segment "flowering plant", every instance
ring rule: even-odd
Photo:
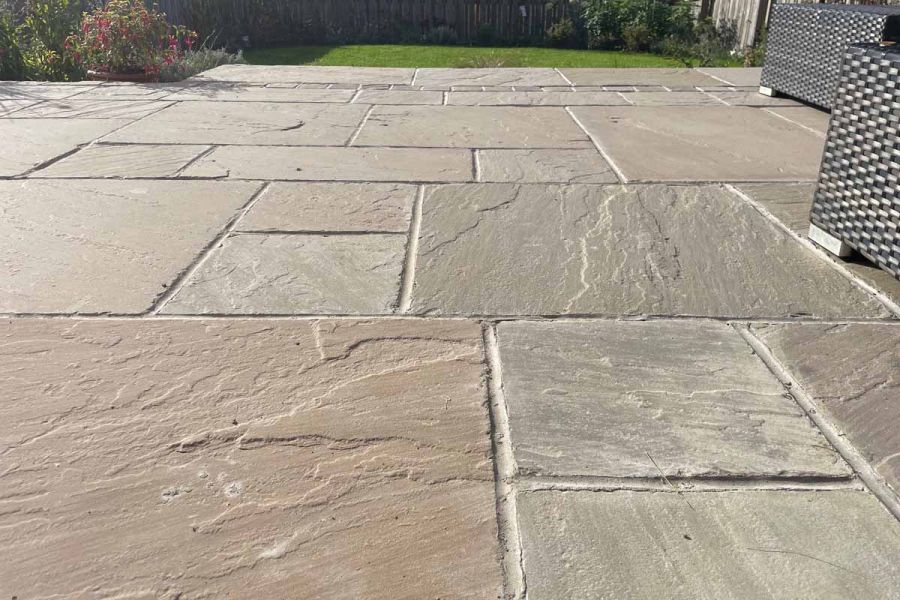
[[[157,76],[163,66],[172,64],[182,57],[185,49],[191,49],[197,38],[197,34],[184,28],[170,25],[163,14],[155,10],[148,10],[142,0],[110,0],[105,6],[83,16],[80,34],[68,37],[66,47],[76,62],[92,70],[110,73],[144,73]]]

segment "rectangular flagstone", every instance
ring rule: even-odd
[[[393,234],[365,235],[326,235],[244,234],[231,236],[204,262],[162,311],[168,314],[381,314],[394,312],[398,300],[401,274],[405,255],[406,236]]]
[[[788,106],[786,107],[774,107],[765,109],[769,112],[780,117],[812,130],[824,140],[827,133],[830,121],[830,112],[810,107],[798,106],[796,107]]]
[[[473,161],[471,151],[456,149],[322,147],[318,148],[230,146],[218,148],[209,155],[199,160],[184,171],[184,176],[217,178],[278,179],[309,181],[359,181],[448,182],[471,181],[473,177]]]
[[[621,94],[628,103],[637,106],[690,106],[715,105],[721,106],[724,104],[714,97],[706,93],[699,91],[675,91],[671,92],[661,91],[650,91],[648,92],[624,92]]]
[[[418,70],[415,80],[415,85],[426,86],[444,86],[448,87],[467,86],[543,86],[564,85],[568,83],[556,70],[549,68],[424,68]]]
[[[183,168],[205,151],[209,150],[211,146],[183,145],[116,145],[94,144],[35,173],[33,177],[98,178],[157,178],[174,177]]]
[[[594,136],[630,181],[787,181],[815,180],[818,174],[823,146],[822,140],[808,131],[756,108],[719,106],[636,106],[632,107],[574,107],[572,111],[589,133]]]
[[[720,80],[721,83],[726,83],[734,86],[745,87],[759,87],[762,69],[761,67],[740,68],[728,67],[715,68],[713,67],[704,67],[698,70],[698,71]]]
[[[583,92],[561,91],[556,92],[524,91],[482,92],[451,92],[448,97],[448,105],[473,106],[565,106],[588,105],[627,105],[628,101],[619,94],[614,92]]]
[[[443,104],[443,93],[439,91],[409,90],[386,90],[366,89],[360,91],[358,95],[354,98],[354,103],[367,104],[398,105],[439,105]]]
[[[133,119],[138,119],[171,105],[170,103],[151,100],[96,100],[66,99],[64,100],[49,100],[16,113],[13,118],[85,118],[108,119],[112,118]]]
[[[0,97],[0,117],[5,117],[13,113],[20,111],[25,108],[38,104],[42,100],[19,98],[6,98]]]
[[[510,148],[579,148],[592,147],[590,140],[562,107],[479,107],[457,106],[375,106],[355,142],[355,146],[393,146],[487,148],[497,147]]]
[[[16,319],[0,326],[3,367],[0,376],[3,463],[0,521],[0,591],[5,599],[34,597],[300,599],[497,598],[502,595],[489,426],[482,370],[481,330],[477,323],[433,321],[43,320]]]
[[[344,103],[349,102],[355,92],[351,90],[329,89],[291,89],[236,85],[215,83],[209,83],[194,86],[175,93],[167,98],[168,100],[191,101],[232,101],[255,102]]]
[[[532,492],[519,494],[518,516],[524,550],[523,563],[530,600],[555,600],[566,598],[768,600],[774,598],[820,600],[892,600],[900,596],[900,525],[869,493],[853,490],[831,491],[733,491],[680,493],[635,491],[597,492]]]
[[[326,232],[384,232],[407,233],[412,207],[419,189],[414,185],[387,183],[296,183],[276,182],[271,185],[240,222],[237,227],[239,231]]]
[[[575,150],[504,149],[500,150],[477,150],[477,157],[479,168],[479,180],[483,182],[545,183],[616,183],[618,179],[609,165],[595,149]]]
[[[104,140],[112,142],[159,143],[305,145],[343,145],[348,141],[360,124],[369,107],[362,105],[320,104],[294,104],[259,102],[224,102],[198,101],[179,103],[122,129]]]
[[[900,495],[900,373],[900,327],[894,324],[850,324],[840,325],[800,324],[753,325],[753,332],[763,340],[781,363],[826,412],[827,416],[895,490]]]
[[[250,199],[258,184],[172,181],[30,180],[0,182],[0,261],[6,272],[0,280],[0,313],[143,313],[193,261]]]
[[[232,64],[220,66],[202,73],[190,79],[189,82],[224,81],[267,84],[275,82],[282,83],[300,83],[351,84],[355,86],[369,84],[411,84],[416,69],[408,68],[368,68],[329,66],[273,66]]]
[[[773,97],[761,94],[756,90],[725,90],[717,91],[713,90],[708,92],[712,95],[730,105],[739,106],[789,106],[800,107],[804,106],[797,101],[790,98],[782,97]]]
[[[86,92],[100,85],[99,83],[84,82],[72,83],[40,82],[10,81],[0,81],[0,98],[9,99],[29,99],[33,100],[56,99],[71,97]]]
[[[670,88],[687,88],[706,85],[721,85],[721,81],[693,69],[681,68],[573,68],[560,70],[567,80],[577,86],[618,85],[664,86]]]
[[[550,323],[524,322],[499,324],[498,331],[505,394],[515,462],[520,473],[552,476],[652,477],[734,477],[849,476],[850,470],[783,387],[733,328],[723,323],[674,321],[558,321]]]
[[[164,99],[179,91],[192,87],[195,83],[182,82],[174,83],[148,83],[144,84],[125,82],[106,82],[101,85],[93,87],[79,94],[77,100],[99,99],[118,100],[159,100]]]
[[[881,305],[735,195],[718,186],[629,186],[466,184],[428,187],[424,201],[412,308],[418,313],[475,315],[636,314],[734,317],[809,315],[821,317],[880,317],[888,314]]]

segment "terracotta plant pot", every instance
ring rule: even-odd
[[[144,72],[134,73],[118,73],[96,70],[87,70],[87,79],[94,81],[111,81],[122,82],[145,83],[155,83],[159,81],[159,75]]]

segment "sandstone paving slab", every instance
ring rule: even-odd
[[[387,183],[292,183],[276,182],[271,185],[240,222],[237,227],[239,231],[348,232],[383,232],[406,233],[409,227],[412,207],[419,189],[412,185]]]
[[[319,66],[296,66],[224,65],[204,72],[188,81],[225,81],[266,84],[274,82],[283,83],[343,83],[355,86],[370,84],[411,84],[416,70],[409,68],[370,68]]]
[[[149,309],[156,298],[186,269],[254,194],[257,184],[204,182],[70,180],[0,181],[0,257],[5,272],[0,281],[0,313],[140,313]]]
[[[851,471],[781,385],[732,327],[718,322],[652,321],[557,321],[552,323],[524,322],[499,324],[498,335],[512,446],[519,473],[529,475],[627,477],[732,477],[847,476]]]
[[[868,493],[852,490],[830,491],[735,491],[682,493],[621,491],[606,493],[584,492],[535,492],[520,494],[518,510],[529,598],[535,600],[570,598],[714,600],[888,600],[900,596],[900,524]]]
[[[77,100],[99,99],[118,100],[158,100],[166,98],[177,92],[187,89],[198,84],[185,82],[171,83],[148,83],[144,84],[125,82],[106,82],[101,85],[90,88],[78,94]]]
[[[368,104],[397,105],[439,105],[443,104],[443,93],[439,91],[409,90],[384,90],[366,89],[360,91],[354,100],[355,103]]]
[[[41,100],[21,98],[4,98],[0,97],[0,117],[4,117],[28,107],[38,104]]]
[[[183,175],[195,177],[224,178],[342,181],[450,182],[471,181],[473,177],[473,159],[470,151],[458,149],[384,148],[326,147],[315,148],[286,147],[229,146],[218,148],[186,169]]]
[[[670,88],[687,88],[706,85],[717,85],[723,82],[693,69],[679,68],[574,68],[559,70],[569,81],[576,86],[593,85],[600,85],[604,86],[617,85],[663,86]]]
[[[172,105],[168,103],[151,100],[96,100],[67,99],[63,100],[49,100],[15,113],[14,118],[57,118],[138,119]]]
[[[590,140],[562,107],[480,107],[458,106],[375,106],[353,145],[362,146],[441,147],[476,148],[581,148],[592,147]]]
[[[716,78],[730,85],[742,87],[758,87],[760,83],[762,68],[758,67],[741,68],[725,67],[716,68],[714,67],[704,67],[698,71]]]
[[[448,97],[448,105],[473,106],[566,106],[589,105],[603,105],[607,106],[628,105],[628,101],[619,94],[614,92],[574,92],[570,91],[544,92],[536,91],[470,92],[451,92]]]
[[[809,107],[775,107],[765,109],[769,112],[780,117],[812,130],[824,140],[828,130],[830,119],[830,113],[825,111]]]
[[[122,129],[104,140],[112,142],[153,143],[306,145],[343,145],[348,141],[363,119],[368,107],[361,105],[324,104],[320,103],[294,104],[263,102],[231,102],[198,101],[179,103]]]
[[[0,163],[0,176],[12,176],[21,174],[63,154],[76,150],[78,146],[88,143],[114,130],[127,124],[129,120],[117,119],[65,119],[59,120],[37,119],[15,119],[5,118],[0,120]]]
[[[717,105],[721,106],[723,103],[712,96],[706,93],[699,91],[675,91],[671,92],[661,91],[650,91],[646,92],[633,92],[631,93],[623,92],[622,96],[626,99],[628,103],[638,106],[690,106]]]
[[[568,83],[555,69],[545,68],[424,68],[418,70],[415,81],[416,85],[425,86],[445,86],[449,87],[464,86],[532,86],[566,85]]]
[[[405,255],[406,235],[288,235],[278,234],[256,235],[244,234],[229,237],[192,276],[162,311],[168,314],[385,314],[394,312],[399,295],[401,273]]]
[[[618,179],[610,166],[595,149],[575,150],[560,150],[504,149],[502,150],[478,150],[477,155],[479,167],[479,180],[485,182],[527,183],[617,183]]]
[[[164,178],[177,176],[179,171],[212,147],[196,145],[119,145],[93,144],[43,169],[36,171],[33,177],[66,178]]]
[[[824,142],[809,131],[754,108],[719,106],[656,106],[636,107],[576,107],[571,110],[584,126],[600,143],[628,179],[634,181],[813,181],[817,178]]]
[[[800,103],[793,99],[782,97],[772,97],[761,94],[756,90],[710,90],[709,93],[730,105],[739,106],[758,106],[762,107],[775,106],[803,107]]]
[[[480,315],[553,315],[557,314],[652,315],[682,315],[732,317],[807,315],[822,317],[883,317],[889,315],[882,306],[742,200],[719,186],[628,186],[473,184],[428,187],[424,201],[412,307],[416,313]]]
[[[277,88],[223,84],[213,84],[194,85],[170,95],[167,100],[190,101],[230,101],[253,102],[287,102],[310,103],[344,103],[349,102],[355,92],[351,90],[331,89]]]
[[[896,492],[900,494],[900,392],[900,327],[893,324],[847,324],[843,325],[799,324],[753,325],[753,332],[762,339],[782,364],[826,412],[828,416]]]
[[[27,99],[38,100],[67,98],[90,90],[98,86],[98,83],[81,82],[77,83],[29,82],[7,81],[0,81],[0,98],[7,99]]]
[[[4,597],[260,598],[341,599],[498,598],[502,593],[479,325],[473,323],[432,321],[98,320],[17,320],[0,324],[4,368],[0,374],[3,461],[0,524],[0,594]]]

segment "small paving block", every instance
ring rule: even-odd
[[[218,148],[209,155],[202,158],[185,170],[184,175],[194,177],[254,179],[268,180],[275,179],[309,181],[345,181],[448,182],[472,181],[473,177],[473,159],[470,151],[458,149],[384,148],[330,147],[313,148],[287,147],[229,146]]]
[[[797,124],[813,130],[824,140],[829,126],[830,118],[830,112],[810,107],[774,107],[767,109],[768,111]]]
[[[470,184],[429,187],[425,194],[412,308],[418,313],[470,315],[546,315],[569,314],[634,315],[683,315],[729,317],[810,315],[821,317],[884,317],[889,313],[877,302],[737,196],[718,186],[638,186]]]
[[[316,103],[346,103],[352,98],[355,92],[351,90],[325,89],[277,88],[214,83],[209,83],[194,86],[175,93],[167,98],[168,100],[191,101],[222,101],[267,102]]]
[[[448,99],[448,105],[473,106],[567,106],[590,105],[608,106],[627,105],[628,103],[621,95],[613,92],[575,92],[568,91],[542,92],[510,91],[500,92],[450,92]]]
[[[33,177],[68,178],[162,178],[177,176],[179,171],[211,147],[207,146],[187,145],[116,145],[94,144],[35,173]]]
[[[699,72],[706,74],[733,86],[744,87],[758,87],[759,85],[762,71],[762,67],[740,68],[724,67],[720,68],[704,67]]]
[[[808,131],[755,108],[718,106],[676,107],[666,106],[636,107],[575,107],[572,111],[589,132],[599,140],[611,158],[630,181],[812,181],[817,178],[823,145],[822,140]]]
[[[402,146],[425,147],[492,148],[580,148],[593,147],[589,139],[562,107],[485,107],[451,106],[375,106],[354,144],[358,146]]]
[[[828,416],[894,489],[900,494],[900,382],[900,327],[894,324],[855,324],[833,325],[807,324],[753,325],[753,330],[766,344],[781,363],[826,412]]]
[[[331,104],[293,104],[262,102],[223,102],[197,101],[179,103],[132,124],[104,139],[110,142],[159,143],[305,145],[343,145],[348,141],[360,124],[369,107],[361,105]]]
[[[107,119],[138,119],[171,105],[170,103],[151,100],[96,100],[66,99],[64,100],[49,100],[15,113],[14,118],[84,118]]]
[[[713,85],[722,84],[719,80],[693,69],[677,68],[575,68],[571,69],[561,69],[561,73],[573,84],[579,86],[587,85],[620,86],[624,85],[657,86],[689,88],[694,86]]]
[[[239,231],[251,231],[338,232],[345,231],[406,233],[409,227],[411,210],[417,194],[417,187],[412,185],[383,183],[292,183],[276,182],[271,185],[237,226]]]
[[[4,511],[0,511],[0,597],[261,598],[334,599],[463,598],[494,600],[502,595],[489,430],[482,371],[481,329],[476,323],[436,321],[42,320],[17,319],[0,324],[3,367],[0,378],[2,434]]]
[[[224,81],[267,84],[272,82],[287,83],[329,84],[338,83],[346,83],[356,85],[381,84],[411,84],[415,70],[410,68],[372,68],[317,66],[296,66],[224,65],[204,72],[188,80],[189,82]]]
[[[636,322],[621,321],[501,323],[498,335],[514,457],[521,475],[629,477],[722,477],[849,476],[851,471],[777,380],[732,327],[722,323],[671,321]]]
[[[354,103],[367,104],[396,105],[439,105],[443,104],[443,93],[439,91],[407,90],[362,90],[354,99]]]
[[[21,313],[143,313],[192,262],[237,213],[257,189],[258,184],[172,181],[31,180],[0,182],[0,264],[5,265],[6,273],[0,281],[0,312]]]
[[[407,237],[403,235],[326,235],[244,234],[230,237],[207,259],[162,311],[168,314],[385,314],[394,312],[398,298]]]
[[[595,149],[577,150],[550,150],[513,149],[509,150],[478,150],[477,155],[479,167],[479,180],[485,182],[540,183],[617,183],[618,179],[612,169],[599,153]]]
[[[534,492],[519,494],[519,517],[529,600],[556,600],[565,598],[769,600],[773,598],[812,600],[890,600],[900,597],[900,525],[870,494],[860,491],[731,491],[686,493],[618,491],[614,492]]]
[[[547,68],[424,68],[418,70],[415,83],[422,86],[445,86],[449,87],[470,86],[543,86],[564,85],[568,83],[560,74],[553,69]]]

